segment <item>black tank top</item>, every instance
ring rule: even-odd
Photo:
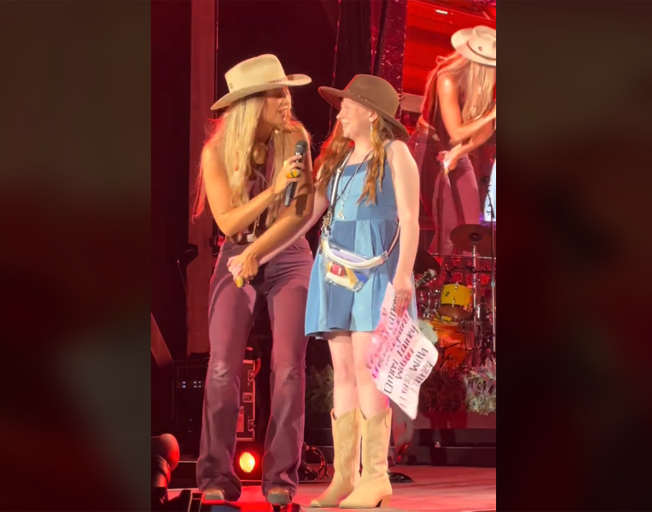
[[[452,148],[451,142],[451,138],[447,130],[440,111],[438,93],[435,98],[434,112],[433,113],[432,119],[425,119],[434,129],[439,139],[444,146],[448,148]],[[460,95],[459,102],[460,111],[462,111],[464,106],[463,99]]]

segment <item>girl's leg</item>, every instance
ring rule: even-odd
[[[333,395],[334,407],[331,413],[334,453],[334,475],[331,483],[324,493],[311,502],[311,507],[323,507],[334,508],[338,507],[341,501],[352,493],[360,478],[360,443],[361,435],[360,414],[358,408],[358,398],[353,360],[353,352],[350,334],[343,332],[330,336],[329,343],[334,372],[334,384]]]
[[[334,387],[333,394],[334,414],[336,418],[348,412],[359,407],[354,360],[354,356],[350,333],[347,332],[334,335],[329,339],[329,345],[334,373]]]
[[[355,379],[357,386],[358,398],[362,414],[367,418],[371,418],[388,409],[389,403],[387,396],[377,389],[371,375],[370,371],[367,367],[367,356],[371,347],[371,333],[365,332],[352,333],[353,363],[355,367]]]
[[[340,503],[340,508],[354,509],[363,508],[371,508],[388,505],[392,492],[388,474],[388,455],[392,416],[387,397],[376,389],[371,373],[367,366],[367,356],[371,343],[371,333],[353,332],[352,339],[354,360],[357,386],[361,412],[362,434],[362,476],[359,484],[351,494]]]

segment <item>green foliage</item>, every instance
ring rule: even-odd
[[[333,387],[334,383],[333,374],[333,369],[331,365],[327,365],[321,370],[316,370],[314,366],[310,367],[307,377],[307,393],[306,391],[307,404],[314,412],[321,413],[330,413],[333,406]]]

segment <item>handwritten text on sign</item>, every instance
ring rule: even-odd
[[[396,315],[396,293],[389,283],[381,309],[381,321],[372,336],[372,346],[369,356],[368,364],[377,388],[385,394],[401,408],[411,419],[415,419],[417,414],[420,385],[426,380],[437,362],[438,352],[431,342],[421,332],[416,321],[411,318],[407,312],[401,318]]]

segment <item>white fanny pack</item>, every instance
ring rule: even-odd
[[[338,285],[355,292],[359,291],[368,280],[376,269],[387,261],[398,240],[400,231],[400,224],[389,250],[378,256],[368,257],[362,256],[346,249],[341,248],[330,239],[333,215],[336,201],[336,194],[343,170],[347,160],[348,156],[335,172],[332,185],[329,209],[326,214],[322,229],[320,244],[320,250],[324,265],[326,281],[332,284]]]

